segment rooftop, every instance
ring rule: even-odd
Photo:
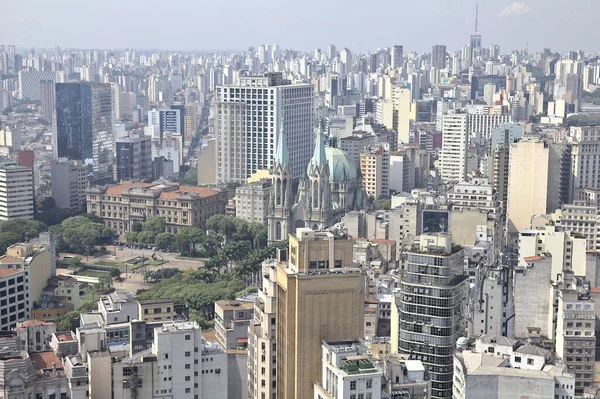
[[[46,351],[44,352],[35,352],[30,354],[29,356],[33,363],[35,369],[38,374],[46,369],[52,369],[54,365],[57,369],[61,369],[63,366],[61,361],[53,351]]]
[[[240,301],[232,300],[223,300],[221,301],[217,301],[216,303],[221,309],[226,310],[240,310],[251,309],[255,306],[253,302]]]

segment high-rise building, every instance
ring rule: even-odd
[[[0,167],[0,221],[18,218],[29,219],[34,219],[34,205],[33,178],[32,169],[14,164],[5,164]]]
[[[66,157],[73,160],[81,160],[93,170],[94,174],[100,176],[110,174],[113,168],[114,150],[115,139],[114,134],[111,92],[111,85],[83,82],[79,83],[56,83],[56,101],[57,141],[58,157]]]
[[[398,136],[398,141],[406,144],[410,143],[410,121],[411,117],[410,113],[411,103],[411,89],[400,87],[394,87],[391,92],[392,96],[392,125],[391,127],[393,131],[397,132]]]
[[[88,176],[88,168],[79,160],[70,160],[66,158],[60,158],[57,160],[52,160],[51,165],[51,182],[52,196],[55,201],[57,207],[63,209],[70,209],[76,211],[85,211],[86,191],[89,185]]]
[[[575,395],[582,395],[586,387],[594,386],[594,370],[596,341],[595,332],[595,308],[594,299],[590,297],[589,286],[589,281],[585,281],[583,277],[574,277],[573,272],[565,271],[562,281],[558,281],[556,293],[557,303],[555,311],[556,317],[556,354],[566,365],[569,372],[575,375]]]
[[[439,70],[446,68],[446,45],[433,45],[432,48],[430,64],[432,68]]]
[[[509,157],[509,166],[507,200],[507,229],[509,234],[515,234],[531,227],[531,216],[546,213],[548,190],[548,180],[549,150],[543,141],[537,138],[524,138],[517,143],[510,144]]]
[[[508,186],[509,160],[509,154],[510,144],[515,143],[523,135],[523,127],[515,123],[504,123],[492,130],[490,142],[490,147],[491,153],[488,158],[488,177],[493,186],[501,205],[502,212],[506,213]]]
[[[391,65],[392,69],[402,68],[403,64],[403,46],[401,45],[395,45],[392,47],[391,54]]]
[[[482,37],[478,29],[478,2],[476,5],[475,32],[470,36],[470,45],[469,62],[469,66],[473,66],[477,60],[481,55]]]
[[[313,384],[321,377],[322,342],[354,341],[363,336],[364,322],[364,306],[363,277],[359,268],[345,267],[353,265],[352,256],[353,241],[349,239],[338,239],[328,232],[315,232],[308,228],[298,228],[295,233],[289,235],[289,263],[278,264],[277,271],[276,353],[277,364],[276,397],[281,399],[304,398],[313,398]]]
[[[41,82],[50,80],[55,82],[56,78],[56,73],[53,71],[19,71],[18,75],[19,81],[19,98],[23,101],[41,101]]]
[[[254,319],[248,330],[248,399],[276,398],[277,363],[276,359],[277,287],[277,262],[286,260],[286,251],[277,251],[277,260],[267,261],[263,264],[262,283],[262,288],[258,290],[258,298],[254,304]]]
[[[457,340],[465,334],[465,315],[468,286],[468,277],[464,272],[464,250],[459,246],[453,246],[450,233],[433,233],[420,236],[418,247],[408,250],[406,262],[406,276],[402,279],[399,292],[393,298],[391,318],[391,352],[408,354],[410,359],[421,360],[429,373],[432,384],[432,398],[444,398],[452,396],[453,378],[453,353]]]
[[[258,170],[272,168],[278,137],[277,133],[284,117],[289,146],[295,150],[290,153],[290,167],[293,180],[300,178],[310,160],[314,146],[314,89],[312,84],[293,84],[283,78],[281,73],[269,73],[264,76],[256,76],[240,77],[238,84],[218,87],[215,95],[214,108],[214,123],[217,142],[217,181],[223,183],[232,182],[245,183],[247,178]]]
[[[466,180],[467,168],[467,156],[469,140],[468,133],[468,115],[463,113],[447,113],[443,118],[442,150],[440,156],[440,162],[439,166],[441,177],[444,181],[452,181],[461,182]]]
[[[152,158],[151,137],[141,134],[130,134],[127,136],[121,137],[117,137],[116,142],[117,171],[116,176],[117,181],[134,180],[138,180],[152,179]]]
[[[389,152],[381,145],[365,152],[360,155],[360,168],[365,194],[376,199],[389,194],[389,179],[390,157]]]
[[[581,196],[581,192],[587,189],[600,190],[600,171],[596,171],[600,168],[600,127],[594,127],[586,126],[584,127],[571,127],[569,134],[568,140],[570,144],[570,154],[566,153],[563,161],[568,172],[566,175],[569,179],[563,182],[567,196],[566,200],[569,204],[575,199]]]
[[[174,133],[183,134],[183,121],[181,109],[170,109],[165,108],[161,109],[155,109],[148,111],[148,126],[158,126],[161,139],[167,134],[164,133]]]
[[[55,82],[52,80],[41,80],[40,83],[41,110],[41,117],[46,121],[52,123],[55,105]]]

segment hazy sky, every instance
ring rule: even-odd
[[[353,0],[310,0],[292,1],[270,0],[110,0],[95,1],[83,0],[0,0],[0,43],[27,47],[117,48],[130,48],[184,50],[243,50],[261,43],[278,43],[284,48],[307,50],[326,47],[332,42],[340,49],[345,46],[356,52],[402,44],[406,50],[429,51],[432,44],[446,44],[451,51],[467,43],[474,28],[475,0],[391,0],[375,1]],[[528,41],[530,51],[541,51],[545,46],[561,52],[571,50],[600,51],[597,20],[600,10],[600,0],[479,0],[479,25],[484,45],[499,44],[503,53],[511,49],[524,49]]]

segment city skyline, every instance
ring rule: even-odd
[[[37,1],[35,7],[14,1],[6,1],[3,7],[7,16],[0,27],[0,34],[6,42],[14,43],[19,47],[52,47],[120,49],[124,48],[175,49],[182,51],[242,51],[259,43],[271,43],[274,36],[282,47],[310,51],[316,48],[324,49],[330,42],[358,53],[403,42],[407,51],[429,52],[432,44],[444,44],[451,50],[464,46],[475,29],[475,0],[457,0],[450,5],[434,0],[426,0],[412,4],[389,4],[385,13],[374,14],[371,21],[363,17],[365,10],[359,8],[360,4],[348,4],[342,8],[332,2],[318,2],[310,0],[300,9],[268,0],[259,8],[255,5],[234,1],[197,5],[186,0],[178,0],[165,7],[153,7],[154,2],[142,6],[134,0],[116,2],[111,0],[104,7],[91,13],[89,8],[76,2],[66,1],[56,5]],[[479,30],[483,37],[483,45],[498,44],[505,52],[509,49],[540,51],[547,46],[561,52],[572,50],[594,51],[594,11],[600,11],[600,4],[589,0],[580,0],[571,4],[568,13],[560,6],[557,0],[483,1],[479,5]],[[132,16],[119,21],[107,24],[113,17],[116,5],[121,16]],[[269,19],[259,24],[262,9],[270,9]],[[201,15],[226,15],[230,19],[208,17],[201,20]],[[570,26],[569,35],[563,30],[557,26]],[[293,15],[297,23],[291,25],[289,15]]]

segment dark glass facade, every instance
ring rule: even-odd
[[[91,86],[77,83],[56,83],[56,111],[58,156],[81,161],[88,159],[92,159],[92,117],[91,94]]]
[[[134,147],[133,143],[117,143],[117,181],[132,180],[134,177]]]
[[[114,140],[112,114],[112,99],[110,85],[83,82],[81,83],[56,83],[56,92],[57,148],[59,157],[66,157],[73,160],[79,160],[93,166],[94,173],[109,173],[112,167],[114,147]]]

